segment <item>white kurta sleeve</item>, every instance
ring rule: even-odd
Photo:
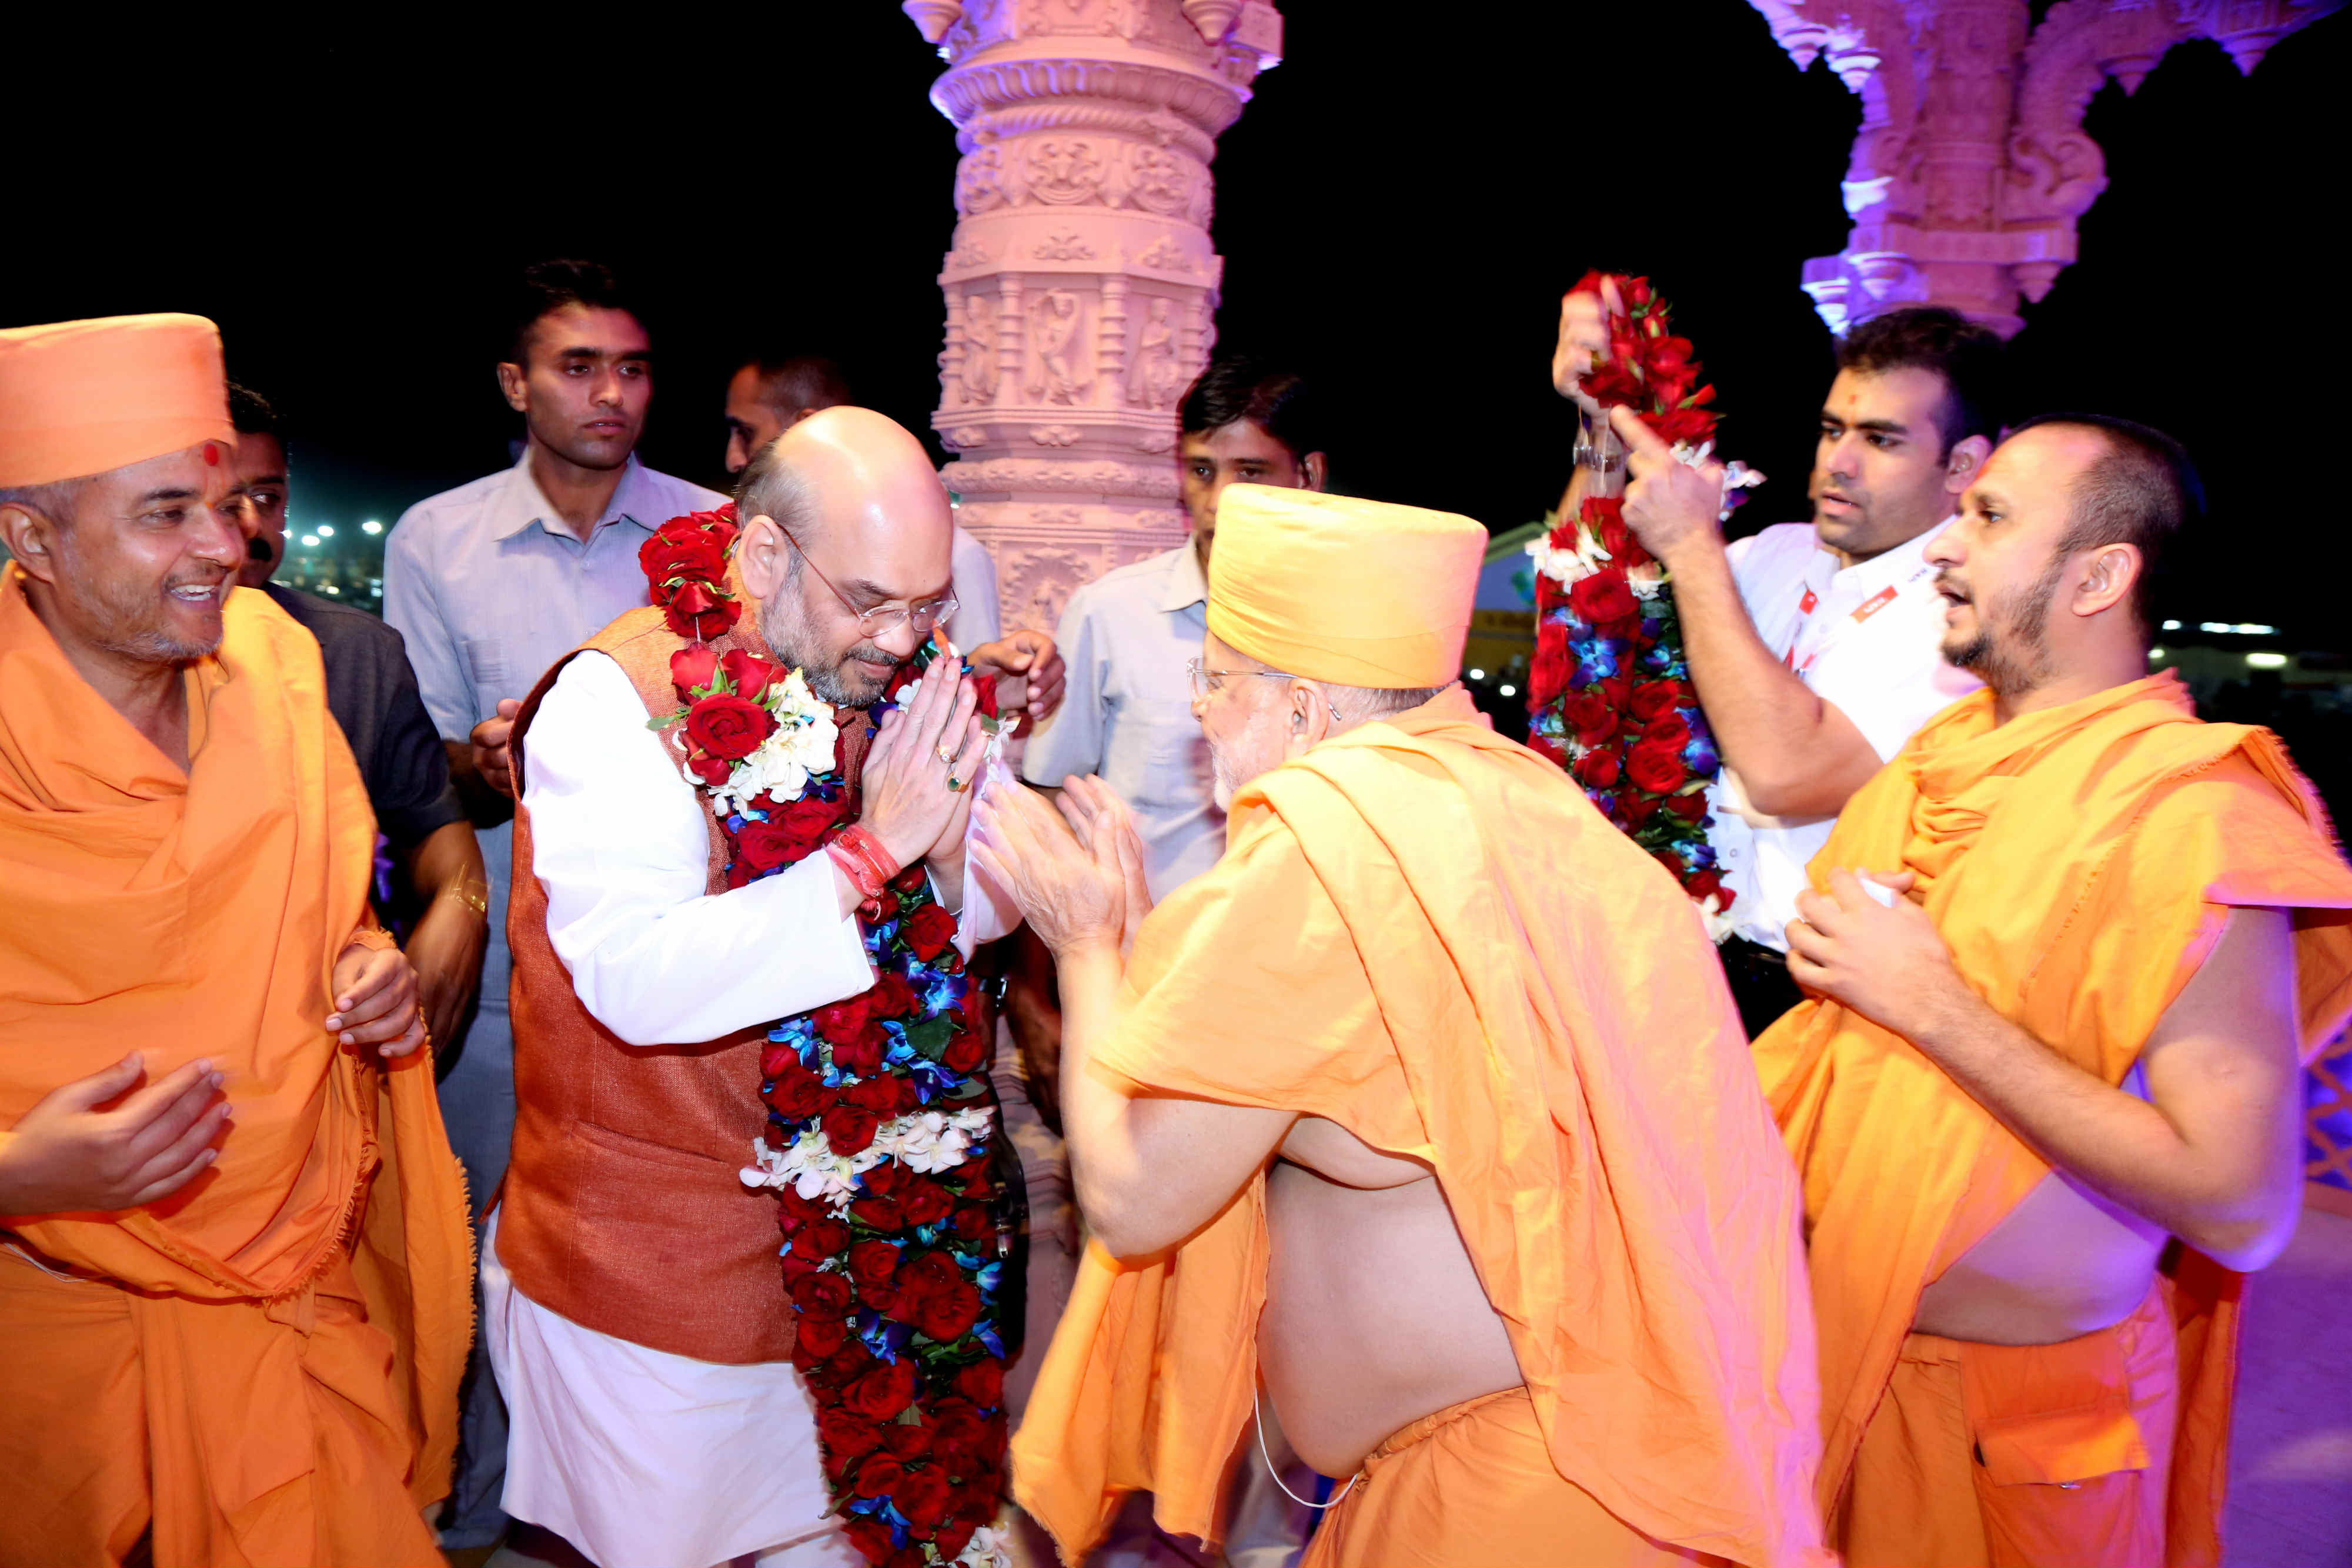
[[[546,695],[528,733],[524,805],[530,813],[532,871],[546,894],[550,938],[587,1011],[624,1041],[635,1046],[698,1043],[857,994],[874,984],[855,917],[841,915],[832,860],[821,852],[776,875],[716,895],[707,894],[709,802],[672,764],[629,679],[609,657],[590,651],[572,659]]]
[[[979,831],[976,819],[967,826],[965,836],[965,896],[954,945],[968,961],[976,946],[1001,938],[1018,927],[1024,917],[1013,895],[983,872],[969,849]],[[992,758],[978,787],[982,799],[992,789],[1020,789],[1020,781],[1002,760]]]

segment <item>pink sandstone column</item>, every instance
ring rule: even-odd
[[[2219,42],[2244,74],[2284,35],[2340,7],[2339,0],[2060,0],[2032,26],[2026,0],[1750,0],[1801,69],[1822,57],[1864,104],[1843,193],[1854,227],[1842,254],[1807,262],[1802,281],[1832,330],[1907,302],[1948,304],[2007,334],[2020,328],[2019,300],[2039,301],[2077,254],[2076,221],[2105,188],[2104,155],[2081,127],[2089,100],[2110,75],[2131,93],[2174,44],[2200,37]]]
[[[1255,74],[1279,61],[1282,19],[1268,0],[906,0],[903,8],[950,64],[931,89],[931,102],[957,127],[956,230],[941,275],[947,325],[935,430],[956,456],[942,476],[962,500],[960,520],[995,552],[1005,625],[1054,626],[1072,590],[1102,572],[1172,547],[1187,531],[1177,497],[1175,404],[1209,354],[1223,263],[1209,239],[1215,138],[1241,114]]]

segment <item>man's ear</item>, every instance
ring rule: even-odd
[[[2085,563],[2070,607],[2076,615],[2087,618],[2128,601],[2146,565],[2138,546],[2119,542],[2099,547]]]
[[[1287,713],[1286,719],[1286,737],[1293,755],[1327,738],[1331,729],[1332,711],[1323,693],[1310,682],[1294,677],[1284,689],[1284,699]]]
[[[54,588],[59,576],[54,550],[57,524],[44,514],[17,503],[0,507],[0,539],[30,577]]]
[[[742,577],[746,591],[754,601],[764,603],[782,587],[788,573],[790,549],[781,528],[772,517],[762,513],[745,522],[735,546],[733,559]]]
[[[510,408],[519,413],[527,413],[529,401],[527,370],[523,366],[509,362],[500,362],[497,367],[497,375],[501,392]]]
[[[1982,435],[1971,435],[1956,444],[1948,455],[1944,487],[1948,493],[1956,496],[1963,492],[1974,480],[1992,449],[1992,444]]]
[[[1301,461],[1303,488],[1319,493],[1325,489],[1328,476],[1328,456],[1320,451],[1307,454]]]

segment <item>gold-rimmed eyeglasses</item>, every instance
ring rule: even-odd
[[[1193,700],[1199,701],[1220,689],[1223,680],[1251,676],[1288,680],[1295,678],[1284,672],[1272,671],[1211,670],[1205,667],[1202,660],[1196,657],[1186,662]]]
[[[911,625],[919,634],[928,635],[940,622],[951,619],[961,605],[952,592],[929,601],[910,604],[884,604],[862,611],[820,570],[789,530],[779,529],[801,559],[857,622],[861,631],[868,639],[888,634],[903,625]]]

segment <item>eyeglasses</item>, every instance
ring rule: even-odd
[[[845,609],[857,621],[861,632],[869,638],[888,634],[902,626],[911,625],[919,634],[928,635],[940,622],[951,619],[960,606],[953,592],[920,603],[895,605],[886,603],[863,612],[819,569],[789,530],[779,529],[811,571],[814,572]]]
[[[1196,657],[1186,662],[1193,700],[1198,701],[1219,690],[1223,680],[1249,676],[1289,680],[1295,678],[1286,672],[1264,671],[1212,670],[1206,668],[1201,659]]]

